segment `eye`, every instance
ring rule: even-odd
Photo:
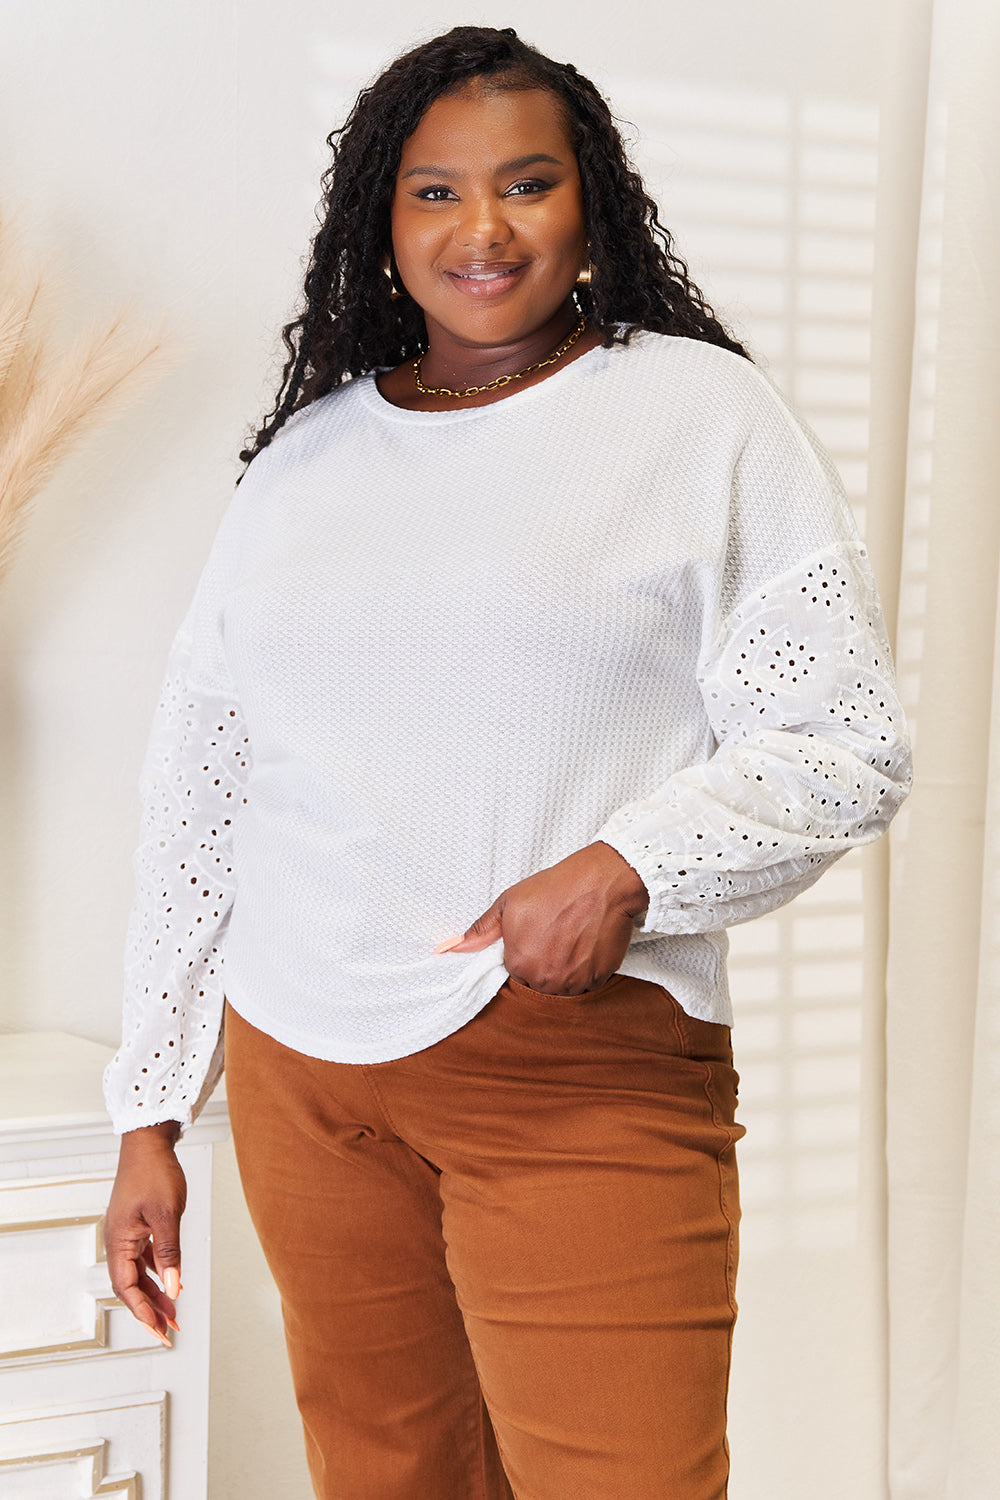
[[[451,190],[445,186],[441,185],[436,185],[418,190],[415,195],[419,199],[423,201],[432,202],[446,201],[449,195],[451,195]]]
[[[551,189],[552,183],[537,179],[517,181],[506,190],[506,195],[523,196],[545,191]]]

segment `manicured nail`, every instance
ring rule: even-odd
[[[163,1283],[166,1294],[173,1300],[178,1296],[180,1289],[179,1271],[174,1267],[170,1267],[165,1270],[163,1274]]]
[[[169,1348],[173,1348],[171,1342],[167,1336],[149,1325],[143,1324],[151,1336],[164,1344]]]
[[[433,950],[434,954],[439,954],[449,951],[454,948],[464,940],[464,933],[458,936],[438,944]]]
[[[176,1331],[181,1332],[178,1323],[173,1319],[168,1317],[166,1320],[169,1326]]]

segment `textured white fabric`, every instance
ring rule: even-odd
[[[107,1102],[118,1129],[193,1116],[219,1074],[222,992],[251,1023],[305,1054],[351,1062],[390,1060],[427,1046],[467,1022],[505,980],[501,949],[434,956],[433,945],[465,928],[509,884],[601,837],[643,875],[651,901],[621,970],[665,984],[694,1016],[729,1022],[724,928],[784,903],[848,848],[881,833],[906,790],[907,749],[871,573],[830,465],[757,368],[707,344],[642,333],[627,347],[592,350],[545,381],[488,407],[443,413],[404,412],[386,403],[368,376],[306,408],[252,465],[225,519],[173,653],[142,783],[147,818],[130,939],[123,1045],[106,1076]]]

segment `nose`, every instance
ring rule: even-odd
[[[512,237],[512,230],[503,211],[502,200],[486,195],[466,201],[455,231],[456,243],[463,249],[486,251],[507,245]]]

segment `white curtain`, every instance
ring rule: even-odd
[[[1000,638],[997,633],[1000,479],[1000,5],[994,0],[902,1],[896,15],[897,121],[913,123],[923,95],[926,145],[915,228],[916,274],[903,258],[897,269],[903,296],[913,287],[912,367],[901,556],[897,663],[915,735],[917,785],[892,835],[887,968],[887,1087],[889,1487],[890,1500],[994,1500],[1000,1491],[1000,726]],[[888,386],[900,374],[899,319],[887,317],[874,349]],[[883,562],[892,547],[892,506],[883,511]],[[900,165],[899,206],[907,212],[906,167]],[[884,463],[885,494],[892,494],[891,458]],[[891,401],[886,400],[883,431],[891,436]],[[893,296],[880,267],[886,307]],[[883,165],[893,166],[890,140]]]

